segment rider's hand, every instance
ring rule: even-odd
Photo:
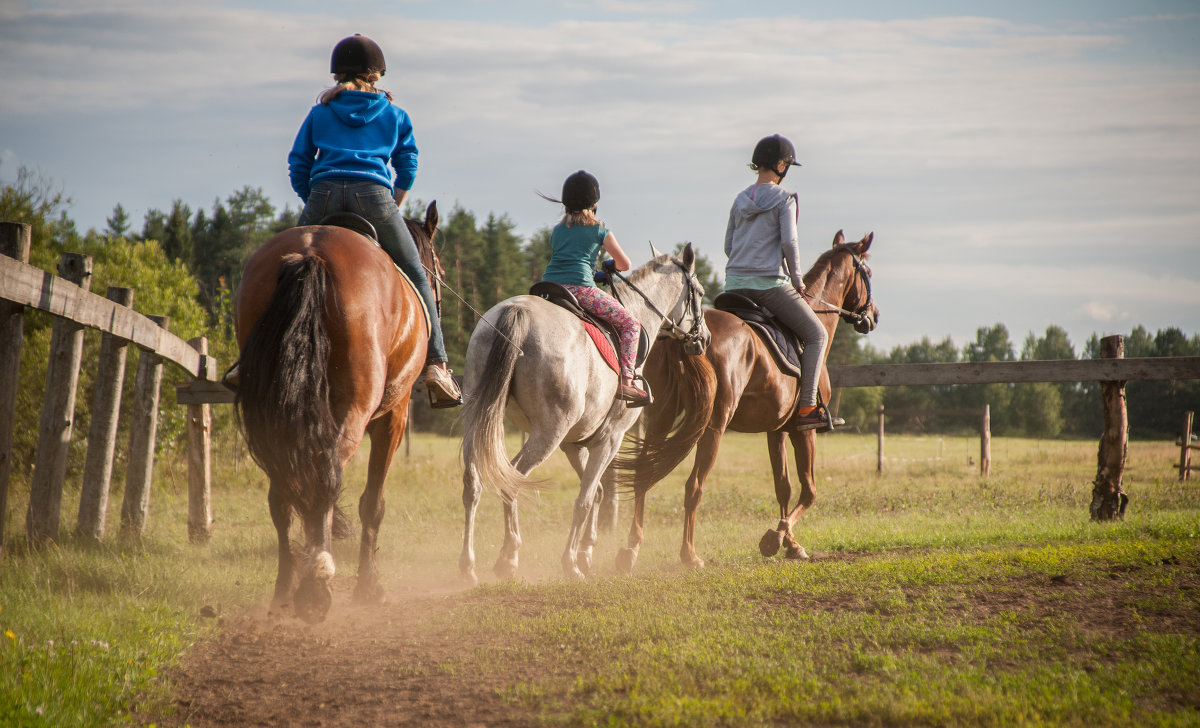
[[[607,285],[611,283],[608,273],[603,270],[593,271],[593,278],[596,283],[600,285]]]
[[[617,272],[617,269],[615,259],[609,258],[604,260],[602,266],[603,271],[608,274],[612,274]]]

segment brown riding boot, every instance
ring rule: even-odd
[[[622,378],[618,384],[617,398],[627,402],[627,407],[633,408],[646,406],[652,402],[649,393],[637,386],[634,380]]]
[[[459,406],[463,403],[461,391],[451,375],[452,371],[448,369],[445,362],[428,364],[425,373],[425,382],[430,394],[431,406],[435,408],[445,408]]]

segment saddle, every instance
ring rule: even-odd
[[[733,314],[750,326],[767,346],[781,370],[798,378],[801,378],[800,356],[803,351],[803,346],[799,339],[769,311],[743,295],[731,292],[724,292],[716,297],[713,308]]]
[[[558,283],[546,281],[540,281],[532,285],[528,294],[539,297],[563,308],[579,318],[602,356],[612,369],[619,374],[619,364],[617,356],[620,345],[619,334],[609,323],[594,316],[582,308],[572,293]],[[649,347],[649,339],[646,329],[641,327],[635,367],[639,367],[644,363]]]
[[[355,213],[349,212],[337,212],[323,218],[316,224],[326,226],[336,226],[354,231],[370,239],[378,244],[379,240],[377,232],[373,224],[365,218]]]

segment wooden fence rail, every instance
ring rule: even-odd
[[[151,481],[163,363],[175,364],[197,381],[216,382],[219,370],[216,361],[207,354],[207,343],[202,337],[188,342],[169,332],[167,317],[145,316],[131,309],[133,291],[112,287],[107,298],[90,293],[91,259],[84,255],[64,254],[57,277],[29,264],[31,228],[27,225],[0,221],[0,550],[3,546],[12,458],[12,440],[25,308],[38,309],[56,316],[26,523],[27,537],[35,543],[58,538],[67,449],[70,443],[84,329],[94,329],[103,333],[76,533],[97,540],[102,539],[123,380],[127,343],[139,348],[129,460],[122,513],[122,529],[139,535],[144,531]],[[207,540],[210,529],[208,452],[196,453],[190,449],[210,447],[208,433],[194,431],[211,427],[206,404],[201,411],[189,408],[189,501],[198,513],[189,513],[189,532],[194,542]]]

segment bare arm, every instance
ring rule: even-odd
[[[627,271],[631,266],[631,262],[617,241],[613,233],[609,232],[605,238],[603,244],[604,249],[607,251],[614,261],[618,271]]]

